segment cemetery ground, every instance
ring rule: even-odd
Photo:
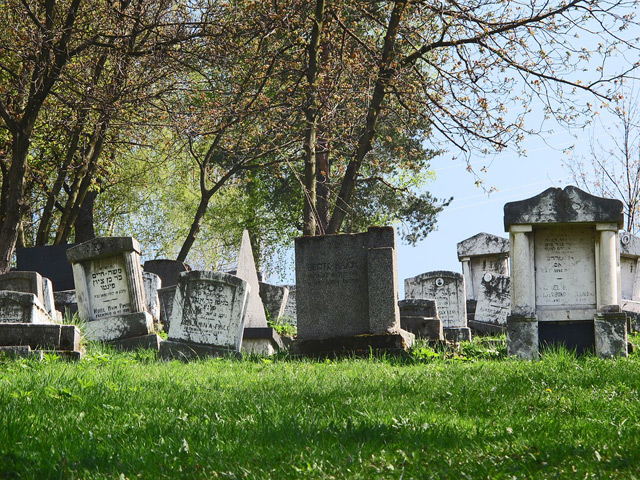
[[[505,339],[477,339],[455,351],[418,346],[408,357],[329,360],[300,360],[283,355],[272,357],[218,358],[187,363],[159,361],[153,351],[118,352],[97,344],[87,344],[87,354],[81,362],[72,363],[50,356],[42,360],[0,359],[0,478],[131,478],[640,478],[640,355],[637,351],[626,359],[604,360],[589,356],[578,358],[562,349],[546,351],[539,362],[526,362],[506,358]],[[630,338],[637,345],[640,336]]]

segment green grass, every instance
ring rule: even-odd
[[[119,353],[91,344],[86,359],[74,365],[49,357],[42,363],[26,360],[0,361],[0,478],[256,478],[640,478],[640,354],[611,362],[589,357],[577,358],[563,350],[547,351],[539,363],[505,359],[504,341],[483,340],[461,345],[460,350],[432,350],[423,345],[411,359],[350,359],[320,362],[277,358],[215,359],[190,363],[159,362],[152,352]]]

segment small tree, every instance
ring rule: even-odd
[[[612,124],[600,122],[600,128],[593,129],[602,135],[592,134],[590,141],[590,159],[572,157],[564,162],[576,183],[590,193],[610,198],[617,198],[623,202],[626,221],[626,230],[636,235],[640,230],[640,111],[637,104],[640,97],[634,87],[623,88],[623,93],[616,103],[608,109],[616,119]]]

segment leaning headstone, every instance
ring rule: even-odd
[[[176,358],[183,359],[230,354],[239,354],[241,347],[249,292],[250,288],[246,282],[235,276],[219,272],[201,271],[191,271],[180,274],[173,306],[167,341],[162,342],[160,349],[160,356],[167,359]]]
[[[264,306],[260,294],[259,279],[255,264],[248,231],[244,230],[238,258],[237,269],[235,275],[245,281],[250,286],[245,323],[244,327],[243,350],[248,353],[255,353],[265,355],[270,355],[283,348],[283,344],[278,333],[272,328],[268,326]]]
[[[172,308],[179,274],[184,272],[192,270],[188,265],[182,262],[168,259],[147,260],[144,265],[144,271],[158,275],[160,278],[162,287],[157,290],[160,312],[160,321],[165,332],[168,332]]]
[[[471,333],[467,323],[465,285],[463,275],[449,271],[431,271],[405,280],[405,298],[410,299],[431,299],[436,301],[440,318],[443,324],[444,335],[447,340],[458,342],[471,340]]]
[[[289,291],[288,297],[285,306],[284,311],[282,316],[283,320],[292,325],[297,326],[297,319],[296,296],[296,285],[286,285]]]
[[[563,344],[580,352],[594,349],[599,357],[627,356],[627,318],[621,311],[621,301],[619,277],[619,243],[618,232],[623,223],[623,207],[621,201],[593,196],[571,185],[564,189],[550,188],[536,196],[525,200],[507,203],[504,207],[505,230],[510,233],[511,275],[511,312],[507,321],[508,354],[524,358],[537,358],[539,346],[546,344]]]
[[[37,271],[11,271],[0,276],[0,290],[16,291],[17,292],[30,293],[36,296],[50,317],[54,320],[60,320],[60,319],[55,307],[52,284],[50,280],[41,276]]]
[[[631,320],[631,328],[636,331],[640,329],[640,272],[638,268],[640,265],[640,237],[631,234],[626,232],[621,232],[619,236],[620,238],[620,256],[622,311],[626,313]]]
[[[259,293],[266,311],[273,322],[280,322],[284,314],[289,294],[289,289],[284,286],[274,285],[263,282],[259,282]]]
[[[58,291],[74,289],[74,281],[72,268],[70,263],[68,262],[66,253],[68,249],[74,247],[73,243],[72,244],[56,245],[21,248],[16,249],[16,264],[18,271],[35,271],[41,274],[45,278],[50,279],[52,283],[54,292]]]
[[[152,316],[147,312],[140,258],[140,247],[138,242],[130,237],[104,237],[92,239],[66,251],[73,268],[79,316],[86,321],[85,331],[88,339],[109,342],[122,349],[147,348],[158,349],[160,338],[152,330]]]
[[[391,227],[372,227],[365,233],[301,237],[295,239],[297,322],[298,336],[292,348],[295,353],[310,355],[334,355],[352,352],[368,354],[372,351],[402,352],[413,343],[414,336],[400,328],[398,302],[398,286],[395,230]]]
[[[398,302],[400,313],[401,328],[414,334],[418,338],[422,338],[434,341],[440,341],[444,340],[444,336],[442,322],[439,317],[436,301],[425,299],[406,299]]]
[[[507,319],[510,312],[510,277],[505,275],[499,275],[487,272],[483,276],[479,290],[477,304],[474,319],[469,321],[469,326],[478,332],[487,333],[502,333],[506,327]]]
[[[147,304],[147,311],[152,315],[153,319],[156,324],[160,324],[160,303],[158,294],[158,290],[162,287],[162,281],[158,275],[148,272],[142,272],[145,293],[145,297]]]

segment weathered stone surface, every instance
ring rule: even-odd
[[[187,264],[173,260],[165,259],[158,259],[154,260],[149,260],[144,263],[144,271],[147,272],[153,273],[159,276],[162,282],[164,288],[177,285],[178,279],[178,275],[183,272],[190,271],[191,269]]]
[[[272,328],[267,327],[269,328],[245,328],[244,331],[242,343],[242,351],[246,353],[262,355],[274,355],[277,351],[286,349],[279,334]]]
[[[539,355],[538,350],[538,323],[535,318],[526,318],[514,316],[509,316],[507,320],[507,351],[508,355],[527,360],[532,360],[537,359]]]
[[[439,315],[436,301],[431,299],[415,298],[407,298],[409,299],[400,300],[398,303],[400,314],[402,316],[413,316],[422,317],[439,318]]]
[[[280,321],[284,314],[289,295],[289,291],[288,287],[269,284],[264,282],[259,282],[259,292],[265,309],[272,321]]]
[[[151,334],[147,335],[143,335],[129,338],[119,338],[108,343],[116,348],[116,349],[124,351],[133,351],[141,349],[146,349],[158,351],[162,340],[157,334]]]
[[[21,248],[16,249],[17,271],[36,271],[45,278],[50,279],[52,283],[54,292],[75,289],[72,269],[71,265],[67,259],[66,251],[75,245],[71,244],[68,245],[56,245]]]
[[[69,350],[80,351],[80,342],[81,338],[79,329],[72,325],[54,325],[15,323],[13,324],[0,324],[0,346],[8,346],[27,345],[34,349]]]
[[[267,328],[267,321],[264,306],[260,297],[260,292],[259,281],[252,250],[248,231],[244,229],[240,250],[238,256],[238,261],[236,273],[237,277],[245,281],[250,286],[248,300],[245,323],[245,328]]]
[[[401,315],[400,319],[402,329],[414,334],[418,338],[424,338],[430,340],[444,340],[444,335],[442,321],[438,318],[414,316],[405,316]]]
[[[484,273],[478,296],[477,306],[474,315],[474,321],[493,324],[501,326],[506,326],[507,318],[510,312],[510,277],[506,276],[489,273]]]
[[[209,357],[215,357],[228,356],[239,357],[240,353],[234,348],[222,348],[213,346],[181,341],[173,341],[167,340],[160,343],[159,357],[166,360],[178,360],[187,361],[197,359],[203,359]]]
[[[640,237],[634,235],[627,232],[620,232],[619,236],[620,238],[620,255],[626,257],[637,259],[640,259]]]
[[[296,289],[296,285],[287,285],[289,292],[288,297],[283,314],[283,320],[292,325],[297,325],[297,312]]]
[[[509,243],[508,239],[485,233],[480,233],[459,243],[458,244],[458,257],[462,264],[463,274],[465,278],[465,285],[467,301],[477,300],[481,286],[482,278],[485,273],[508,276],[509,272],[508,260],[509,254]],[[473,311],[468,311],[468,314],[473,313]]]
[[[472,337],[471,330],[469,327],[444,327],[443,330],[444,338],[450,342],[454,342],[471,341]]]
[[[67,314],[72,315],[78,311],[78,308],[76,298],[76,294],[75,289],[73,290],[54,291],[54,302],[56,310],[60,311],[63,315]]]
[[[94,260],[100,258],[107,258],[122,254],[124,252],[133,252],[140,254],[141,252],[139,242],[132,237],[99,237],[74,246],[67,250],[67,258],[70,263],[78,263],[90,260]]]
[[[148,272],[142,272],[145,292],[145,297],[147,304],[147,311],[149,312],[156,323],[160,322],[160,303],[158,294],[158,290],[162,287],[162,281],[158,275]]]
[[[109,342],[117,339],[148,335],[152,328],[153,318],[146,312],[139,312],[135,313],[108,317],[91,321],[85,323],[85,332],[87,339],[91,340],[104,341]]]
[[[22,323],[45,324],[54,323],[52,319],[36,295],[30,293],[26,293],[13,291],[0,291],[0,323]]]
[[[391,227],[369,228],[367,233],[343,235],[332,235],[297,238],[295,242],[298,340],[317,340],[386,332],[391,333],[400,333],[399,311],[397,305],[397,283],[395,241],[395,232]],[[343,348],[337,344],[335,348]]]
[[[466,310],[466,299],[464,277],[459,273],[448,271],[432,271],[411,278],[405,279],[405,296],[408,298],[415,298],[433,299],[437,302],[438,312],[443,324],[445,331],[449,328],[462,328],[467,327]]]
[[[235,276],[218,272],[200,271],[191,271],[180,274],[171,315],[168,335],[170,340],[213,346],[226,350],[240,351],[249,291],[250,287],[247,282]]]
[[[480,257],[496,255],[509,255],[509,239],[486,233],[479,233],[462,241],[457,244],[457,254],[460,261],[466,257],[473,257],[480,256]]]
[[[627,357],[627,316],[622,312],[621,314],[604,314],[596,315],[594,319],[595,339],[595,347],[596,353],[600,358]]]
[[[365,356],[384,354],[405,354],[414,342],[415,337],[412,333],[402,330],[395,334],[378,334],[354,335],[321,339],[296,339],[291,346],[291,354],[296,355],[301,355],[315,357],[339,357],[348,355]]]
[[[160,306],[160,320],[162,325],[165,332],[168,332],[170,327],[170,320],[172,312],[174,299],[177,285],[172,285],[174,286],[165,287],[158,289],[157,293],[158,295]]]
[[[504,220],[505,230],[508,231],[511,225],[522,224],[590,223],[616,223],[621,229],[624,221],[623,204],[619,200],[603,198],[591,195],[573,186],[568,186],[563,189],[559,188],[549,188],[538,195],[525,200],[507,203],[504,207]]]
[[[53,295],[53,288],[50,280],[41,276],[37,271],[12,271],[4,274],[0,275],[0,290],[6,290],[34,294],[52,319],[57,318]]]
[[[27,345],[20,345],[16,346],[0,346],[0,358],[6,357],[11,358],[34,358],[41,361],[44,359],[44,353],[41,351],[34,351]]]

